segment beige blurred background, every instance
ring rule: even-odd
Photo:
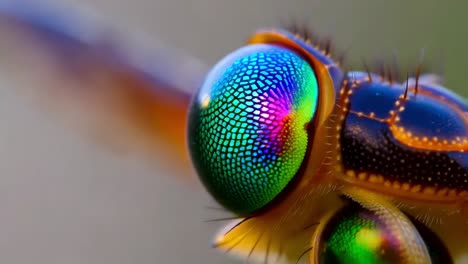
[[[59,125],[46,115],[14,93],[12,89],[0,89],[0,263],[11,264],[120,264],[239,263],[209,247],[210,240],[220,226],[220,223],[204,223],[203,220],[223,215],[206,207],[214,204],[201,187],[192,188],[162,176],[171,175],[171,171],[164,171],[162,164],[151,166],[137,160],[112,155]],[[361,57],[372,59],[379,55],[390,56],[395,49],[403,66],[417,66],[420,50],[426,47],[426,59],[439,71],[443,62],[447,86],[466,96],[465,77],[468,64],[468,15],[468,2],[424,0],[416,1],[352,0],[244,0],[230,1],[208,0],[181,1],[167,0],[55,0],[58,4],[67,6],[72,11],[75,5],[84,5],[113,22],[114,26],[125,32],[135,30],[147,34],[148,40],[161,41],[182,49],[210,64],[237,47],[258,27],[277,25],[280,20],[305,22],[321,34],[332,36],[339,48],[348,50],[349,62],[361,70]]]

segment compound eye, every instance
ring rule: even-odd
[[[298,173],[304,160],[309,144],[309,127],[317,108],[318,88],[317,79],[309,63],[291,50],[275,45],[258,44],[246,46],[232,53],[219,62],[212,70],[194,99],[189,117],[188,132],[189,147],[192,160],[200,178],[213,197],[226,208],[241,215],[249,214],[266,206],[282,192]]]
[[[346,207],[334,215],[325,226],[322,232],[316,242],[318,245],[315,251],[317,262],[321,264],[334,263],[338,264],[343,263],[369,264],[380,263],[388,264],[395,263],[407,263],[401,253],[402,243],[401,238],[390,231],[391,227],[380,219],[378,215],[357,205],[351,205]],[[409,218],[424,242],[430,256],[432,263],[454,263],[447,248],[437,235],[422,223],[415,219]]]

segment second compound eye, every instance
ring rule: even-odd
[[[403,244],[400,236],[391,230],[392,227],[381,219],[378,214],[365,209],[355,204],[351,204],[342,209],[329,219],[322,230],[314,243],[317,248],[314,252],[317,263],[325,264],[332,263],[381,264],[408,263],[402,255]],[[415,228],[415,230],[422,239],[429,253],[432,263],[454,263],[446,247],[437,235],[422,223],[415,219],[410,219]]]
[[[191,156],[199,177],[213,197],[228,209],[241,215],[251,213],[264,207],[282,192],[297,174],[304,160],[309,143],[308,125],[312,120],[317,109],[318,85],[314,71],[308,62],[289,49],[275,45],[259,44],[244,47],[232,53],[219,62],[212,70],[194,99],[189,118],[188,137]]]

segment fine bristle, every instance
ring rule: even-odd
[[[286,30],[299,36],[308,43],[312,46],[318,49],[325,55],[329,57],[333,57],[338,64],[343,65],[345,57],[345,52],[337,52],[335,46],[331,37],[324,37],[318,36],[315,32],[307,23],[303,23],[295,21],[291,21],[280,24],[280,27]]]
[[[406,67],[402,67],[398,61],[397,53],[394,51],[391,58],[385,58],[380,56],[374,60],[374,62],[369,65],[364,59],[360,59],[362,60],[361,64],[364,72],[367,73],[369,80],[372,81],[372,77],[371,77],[373,73],[377,74],[381,77],[380,81],[388,82],[389,84],[398,83],[406,83],[410,79],[414,79],[415,83],[414,87],[414,93],[417,94],[420,82],[420,78],[421,76],[431,72],[430,70],[435,63],[427,63],[424,57],[424,49],[421,49],[420,55],[418,63]],[[441,71],[440,70],[436,73],[442,78],[440,75]]]
[[[421,52],[420,56],[420,60],[419,65],[418,65],[416,74],[415,79],[416,79],[415,86],[415,94],[417,94],[419,89],[418,86],[420,75],[421,75],[422,67],[424,59],[424,49],[422,49]]]
[[[373,81],[371,72],[370,71],[369,67],[364,59],[362,59],[362,62],[364,69],[368,76],[369,82],[372,82]]]

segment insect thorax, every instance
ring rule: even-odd
[[[468,140],[468,132],[466,116],[466,106],[460,98],[448,92],[445,88],[428,83],[417,86],[402,84],[391,84],[378,78],[360,74],[350,74],[348,79],[344,81],[338,102],[339,106],[336,111],[340,121],[338,133],[338,169],[342,178],[346,181],[397,197],[408,197],[423,201],[435,200],[444,201],[465,199],[468,193]]]

